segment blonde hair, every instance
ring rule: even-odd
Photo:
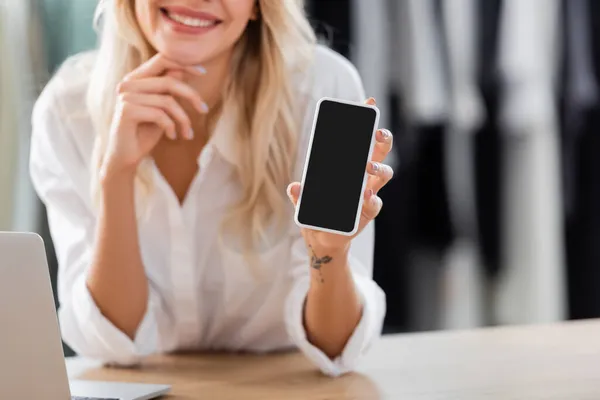
[[[314,33],[304,13],[303,0],[258,0],[259,20],[251,21],[237,45],[228,87],[224,91],[222,107],[234,107],[238,116],[236,130],[237,140],[243,150],[236,166],[242,188],[242,199],[229,211],[224,224],[243,234],[246,248],[250,248],[266,237],[265,232],[272,221],[287,221],[288,201],[285,196],[285,188],[292,178],[298,142],[299,118],[292,81],[293,67],[305,65],[302,61],[309,61],[316,41]],[[106,0],[98,7],[97,18],[101,13],[102,29],[99,53],[93,70],[88,93],[87,103],[97,135],[93,160],[94,174],[92,192],[97,198],[99,190],[100,169],[106,151],[109,132],[116,100],[116,87],[126,74],[151,57],[153,51],[139,28],[135,15],[133,0]],[[145,162],[138,169],[136,184],[146,194],[153,189],[151,171]]]

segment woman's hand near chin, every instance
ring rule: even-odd
[[[191,139],[193,134],[190,119],[177,99],[187,100],[199,113],[205,113],[209,110],[200,95],[190,86],[177,77],[185,72],[201,76],[206,72],[200,67],[183,66],[158,54],[127,75],[117,87],[117,99],[106,152],[104,156],[101,175],[105,177],[114,173],[135,171],[140,161],[146,157],[164,136],[174,140],[178,138]]]

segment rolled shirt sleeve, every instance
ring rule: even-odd
[[[85,281],[85,276],[81,275],[75,282],[71,292],[71,300],[59,309],[59,317],[65,342],[71,346],[78,353],[92,358],[101,360],[107,364],[112,364],[128,366],[137,364],[141,357],[154,353],[156,348],[156,341],[157,325],[155,316],[153,296],[149,296],[148,303],[148,308],[139,327],[134,340],[132,340],[105,318],[96,305],[87,288]]]
[[[356,289],[362,304],[362,316],[359,322],[340,355],[332,360],[325,353],[308,341],[304,325],[304,307],[310,284],[310,269],[304,242],[301,237],[295,242],[293,250],[294,268],[292,272],[294,279],[293,287],[286,302],[286,324],[288,333],[295,344],[306,356],[313,363],[326,375],[336,377],[355,369],[360,360],[368,351],[371,346],[381,335],[386,308],[385,294],[372,278],[371,266],[362,261],[360,255],[356,253],[358,246],[353,243],[350,252],[350,265]],[[373,225],[371,222],[355,240],[362,241],[366,244],[373,243]]]
[[[49,83],[35,105],[32,120],[33,127],[30,158],[30,174],[35,190],[46,207],[50,231],[59,266],[58,282],[59,318],[63,340],[79,355],[100,360],[108,364],[130,365],[136,363],[141,356],[155,352],[157,344],[157,295],[151,289],[146,313],[133,341],[104,317],[87,289],[86,280],[92,255],[96,224],[93,208],[91,204],[89,162],[79,151],[81,143],[76,140],[77,132],[72,132],[69,124],[70,118],[76,118],[61,109],[60,96],[55,95],[56,90],[61,90],[61,81],[54,80]]]

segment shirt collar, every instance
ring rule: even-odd
[[[236,124],[237,121],[236,114],[230,107],[224,107],[223,111],[215,127],[215,129],[208,144],[216,150],[224,160],[233,165],[237,165],[240,155],[239,139],[236,134],[237,129]]]

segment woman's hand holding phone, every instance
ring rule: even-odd
[[[385,129],[378,129],[375,136],[375,143],[371,157],[367,165],[368,178],[363,195],[363,199],[357,230],[353,235],[346,235],[303,227],[301,231],[309,248],[318,254],[338,253],[346,251],[349,247],[352,239],[362,232],[366,225],[378,215],[383,205],[378,193],[393,177],[393,169],[388,165],[384,164],[384,160],[392,149],[393,139],[391,132]],[[292,203],[297,207],[301,190],[301,182],[294,182],[288,186],[288,195]],[[369,98],[364,102],[369,105],[375,106],[375,99]],[[344,142],[338,144],[340,149],[344,148]],[[335,153],[331,155],[332,159],[336,157]]]
[[[375,130],[378,122],[378,112],[373,99],[367,99],[366,106],[347,103],[333,99],[322,99],[318,106],[302,182],[296,182],[288,185],[288,195],[296,210],[296,222],[300,227],[307,249],[310,272],[310,283],[303,309],[303,322],[307,339],[332,359],[340,356],[363,315],[363,307],[357,281],[365,271],[358,272],[350,262],[350,243],[379,213],[382,207],[382,200],[377,194],[392,178],[393,172],[390,166],[382,163],[392,148],[392,134],[386,130]]]
[[[190,118],[176,99],[186,100],[200,113],[208,113],[208,108],[197,91],[180,79],[183,73],[202,75],[206,72],[202,67],[183,66],[158,54],[128,74],[117,87],[117,100],[103,166],[104,173],[119,171],[134,172],[140,161],[148,155],[164,135],[173,140],[179,138],[191,140],[193,136]]]

